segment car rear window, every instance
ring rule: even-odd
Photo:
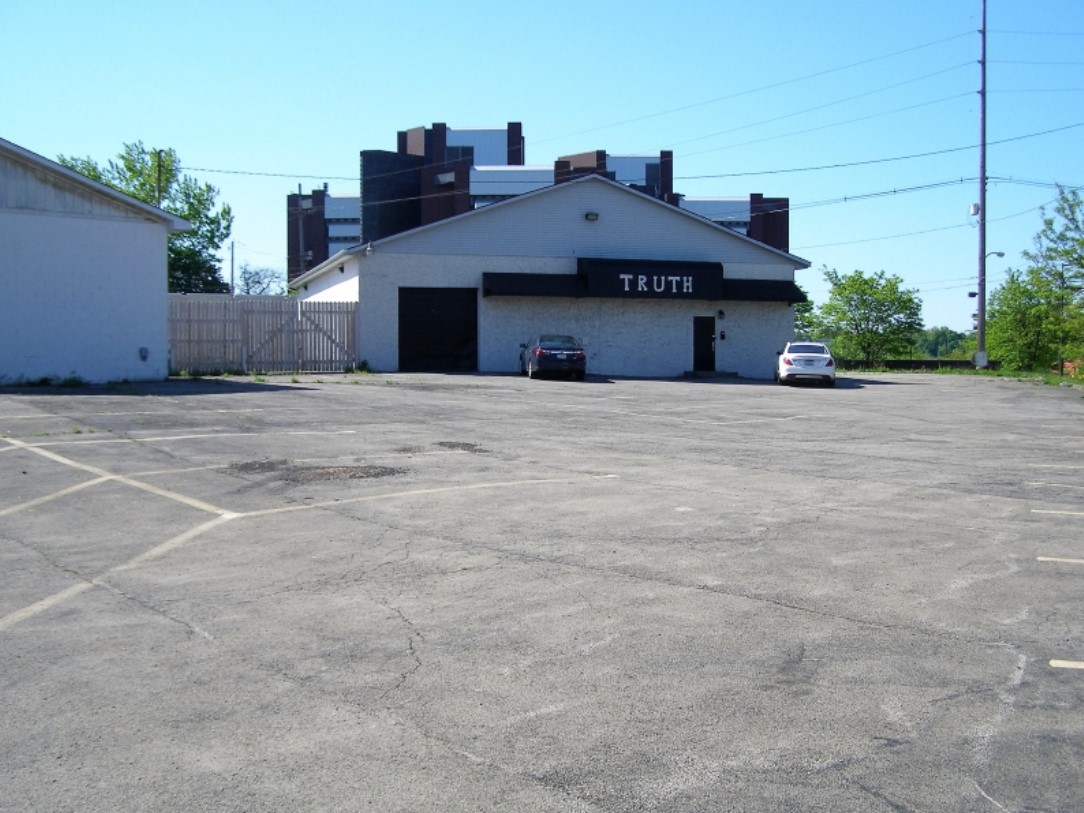
[[[575,347],[579,345],[576,339],[570,336],[552,335],[545,335],[540,338],[540,346],[546,348]]]
[[[794,354],[813,354],[828,355],[828,350],[824,345],[814,344],[793,344],[789,346],[788,352]]]

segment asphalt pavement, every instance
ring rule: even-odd
[[[0,811],[1081,811],[1084,803],[1084,390],[1004,379],[930,375],[843,375],[837,388],[724,379],[550,381],[507,376],[398,374],[195,380],[95,388],[0,390]]]

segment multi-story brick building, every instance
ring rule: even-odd
[[[551,166],[526,166],[522,124],[510,121],[503,129],[456,129],[440,123],[398,132],[396,151],[362,150],[359,157],[360,193],[358,198],[332,198],[325,189],[287,197],[289,280],[294,279],[350,245],[375,241],[521,194],[588,175],[600,175],[658,199],[693,212],[785,252],[789,250],[789,201],[785,198],[766,198],[758,193],[742,198],[686,198],[674,190],[673,152],[663,150],[657,155],[610,155],[602,149],[557,158]]]

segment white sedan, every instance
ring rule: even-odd
[[[834,359],[826,344],[814,342],[789,342],[779,355],[775,379],[781,385],[788,384],[799,379],[813,379],[821,381],[829,386],[834,386],[836,381],[836,367]]]

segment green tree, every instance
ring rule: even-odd
[[[1059,187],[1052,212],[1042,211],[1042,227],[1034,239],[1034,250],[1023,253],[1030,265],[1022,271],[1013,270],[1004,284],[992,293],[987,311],[987,344],[990,355],[1007,366],[1024,370],[1044,369],[1061,359],[1075,359],[1084,354],[1084,202],[1077,190]]]
[[[833,349],[838,356],[860,359],[867,367],[895,355],[910,354],[922,329],[921,302],[916,291],[905,289],[900,277],[887,275],[882,271],[869,276],[858,270],[843,276],[837,271],[824,268],[825,277],[831,287],[828,301],[820,308],[819,315],[833,344]]]
[[[209,184],[199,182],[191,176],[182,174],[178,156],[173,149],[148,149],[140,142],[126,144],[116,160],[110,160],[103,168],[90,158],[58,157],[58,162],[90,178],[185,219],[194,226],[189,232],[169,236],[168,255],[169,290],[173,292],[196,293],[225,293],[230,289],[221,277],[218,253],[231,231],[233,216],[229,205],[217,205],[218,190]]]
[[[813,301],[809,299],[806,291],[799,286],[802,293],[806,295],[806,301],[793,304],[794,322],[794,337],[800,339],[817,339],[820,331],[820,324]]]
[[[1059,187],[1052,215],[1045,208],[1042,213],[1042,228],[1034,239],[1034,251],[1024,252],[1024,256],[1031,264],[1028,277],[1034,286],[1037,294],[1046,304],[1046,331],[1056,346],[1054,356],[1062,359],[1079,357],[1084,351],[1084,203],[1078,190]]]
[[[928,358],[946,358],[959,355],[967,340],[966,334],[955,331],[946,326],[927,328],[920,334],[917,344],[918,351]]]
[[[1022,274],[1015,270],[1010,270],[1007,280],[992,293],[987,310],[987,348],[989,355],[1010,369],[1034,370],[1044,367],[1057,357],[1057,340],[1051,328],[1049,301],[1043,290],[1045,286],[1041,276],[1034,268]]]

